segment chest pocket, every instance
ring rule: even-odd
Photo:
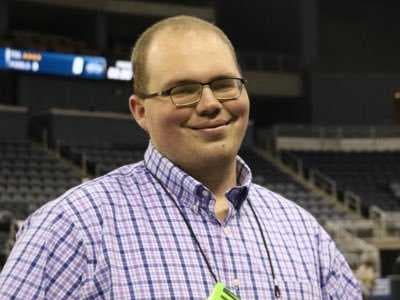
[[[304,281],[298,280],[300,281],[283,281],[279,282],[279,286],[281,291],[281,299],[286,300],[318,300],[322,299],[321,292],[319,288],[314,284],[308,281]]]

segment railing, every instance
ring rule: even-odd
[[[303,160],[298,157],[290,153],[286,152],[284,153],[278,153],[276,154],[281,161],[286,165],[290,167],[294,172],[302,177],[304,177],[303,168]]]
[[[353,219],[349,220],[341,220],[337,225],[359,238],[373,238],[381,235],[381,232],[379,226],[374,220],[368,219]]]
[[[346,228],[346,223],[342,222],[338,222],[326,221],[325,227],[330,234],[334,237],[335,241],[342,250],[344,252],[345,256],[350,255],[359,258],[366,255],[373,259],[378,274],[380,274],[380,258],[379,251],[377,247],[363,240],[350,232]],[[356,221],[351,221],[355,224],[356,224]],[[355,263],[360,263],[358,262],[352,262]]]
[[[308,180],[317,187],[323,190],[329,194],[341,200],[346,207],[360,215],[368,213],[362,205],[362,201],[360,196],[351,191],[341,191],[338,195],[337,185],[335,181],[326,175],[315,169],[304,169],[302,160],[289,152],[281,152],[281,150],[304,150],[309,151],[316,150],[321,151],[325,150],[346,151],[362,150],[367,151],[400,150],[400,126],[319,126],[297,125],[279,125],[266,129],[258,129],[256,133],[257,138],[257,142],[276,156],[297,174]],[[394,235],[400,235],[400,214],[385,212],[383,216],[378,208],[373,208],[370,212],[378,222],[383,222],[381,227],[385,234]]]
[[[317,187],[334,197],[337,197],[337,186],[335,181],[326,175],[322,173],[316,169],[311,169],[309,173],[309,181]]]
[[[273,153],[283,150],[311,150],[322,151],[326,150],[335,151],[367,151],[400,150],[400,126],[320,126],[298,125],[277,125],[269,128],[260,128],[256,130],[256,140],[259,145],[268,149]]]
[[[316,169],[305,170],[302,159],[288,152],[277,152],[276,156],[281,162],[287,166],[294,172],[301,177],[309,181],[313,185],[318,188],[322,190],[333,197],[339,200],[338,190],[336,181],[323,173]],[[361,216],[362,214],[362,210],[361,199],[358,195],[351,191],[345,191],[343,198],[343,203],[345,207]]]
[[[346,190],[344,193],[344,202],[345,206],[351,209],[356,211],[360,216],[361,214],[361,199],[358,195],[351,191]]]
[[[380,227],[381,231],[381,234],[387,237],[388,236],[392,237],[394,236],[396,237],[400,237],[400,212],[390,212],[381,210],[380,208],[376,206],[372,206],[370,209],[370,218],[376,222]]]
[[[297,125],[277,125],[273,127],[276,137],[303,137],[326,138],[379,138],[400,137],[400,126],[319,126]]]

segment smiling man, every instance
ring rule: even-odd
[[[136,42],[132,56],[135,77],[134,92],[129,101],[131,112],[137,123],[149,134],[150,142],[143,161],[121,167],[106,175],[80,185],[38,210],[28,219],[19,233],[17,242],[0,276],[0,299],[250,299],[361,299],[359,287],[343,257],[336,248],[333,241],[311,215],[290,201],[252,182],[251,171],[242,159],[237,155],[247,127],[249,115],[249,99],[244,79],[238,65],[234,49],[225,34],[214,25],[193,17],[179,16],[161,21],[146,30]]]
[[[138,62],[144,64],[143,73],[136,76],[148,74],[147,85],[142,87],[139,83],[135,85],[135,93],[130,100],[131,111],[136,120],[143,129],[147,131],[154,148],[179,167],[205,185],[215,196],[217,214],[222,220],[228,211],[228,201],[225,196],[226,191],[236,185],[236,158],[247,127],[249,114],[249,99],[237,64],[235,55],[229,41],[220,37],[224,34],[210,24],[190,18],[179,18],[165,21],[155,28],[150,29],[147,34],[152,35],[146,49],[141,45],[147,37],[146,32],[138,42],[133,54],[134,68]],[[147,51],[145,56],[140,55],[139,51]],[[143,61],[137,61],[136,57],[142,57]],[[145,94],[156,90],[158,93]],[[164,29],[157,29],[163,25]]]

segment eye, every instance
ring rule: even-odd
[[[171,96],[175,99],[177,99],[189,97],[198,93],[201,88],[201,85],[197,84],[187,84],[179,86],[178,86],[172,89],[171,92]]]
[[[236,85],[235,80],[231,79],[222,79],[212,82],[211,86],[214,91],[224,92],[225,91],[229,91],[232,89],[236,88]]]

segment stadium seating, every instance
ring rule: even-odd
[[[329,176],[337,182],[339,190],[350,190],[361,196],[362,201],[368,206],[375,205],[385,210],[400,210],[400,202],[399,198],[400,190],[398,183],[400,179],[400,152],[319,152],[293,151],[291,153],[301,158],[306,169],[314,168]]]
[[[36,117],[33,121],[37,124],[34,135],[38,137],[42,136],[42,132],[48,132],[48,143],[54,147],[58,144],[67,145],[88,145],[111,144],[131,145],[136,147],[143,148],[147,146],[147,138],[144,132],[132,118],[130,114],[115,113],[109,112],[93,112],[80,110],[62,109],[52,108],[47,112]]]
[[[27,107],[20,106],[4,105],[0,104],[0,140],[4,139],[21,140],[25,139],[28,134],[28,111]],[[8,154],[13,156],[13,153]]]
[[[67,189],[80,183],[80,174],[74,167],[67,163],[50,155],[47,151],[27,140],[0,140],[0,209],[12,212],[19,219],[24,219],[29,214],[43,204],[61,194]]]
[[[314,193],[295,181],[288,175],[279,170],[277,167],[260,156],[250,148],[244,148],[240,153],[240,154],[253,170],[254,180],[258,184],[263,185],[293,201],[307,210],[322,222],[329,220],[342,219],[353,219],[354,217],[350,212],[345,211],[330,201],[321,196]]]
[[[133,163],[143,159],[144,149],[131,146],[127,146],[107,144],[103,144],[99,145],[80,145],[68,146],[64,145],[62,152],[64,156],[68,159],[81,161],[85,161],[87,165],[89,173],[92,175],[99,176],[111,171],[116,168],[129,163]]]

